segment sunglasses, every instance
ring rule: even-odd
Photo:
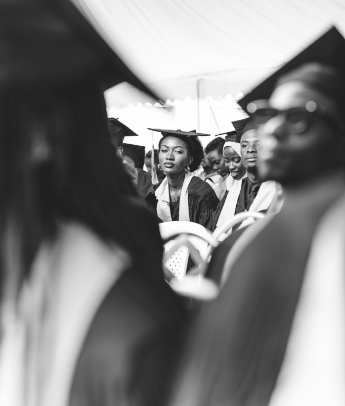
[[[308,130],[312,125],[314,123],[315,117],[319,117],[329,125],[339,132],[344,133],[344,126],[343,124],[336,115],[326,109],[323,105],[319,106],[313,101],[309,101],[303,106],[294,107],[284,110],[279,110],[271,107],[267,101],[268,100],[258,100],[248,104],[247,110],[253,120],[259,125],[265,124],[266,123],[273,118],[279,115],[284,117],[284,125],[288,134],[302,134]]]

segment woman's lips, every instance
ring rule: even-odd
[[[174,164],[172,163],[164,163],[164,167],[169,168],[175,167],[174,166]]]

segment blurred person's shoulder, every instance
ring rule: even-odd
[[[187,313],[183,302],[177,297],[163,278],[151,280],[136,269],[131,269],[123,274],[108,294],[97,313],[90,328],[78,361],[71,393],[71,406],[82,404],[86,406],[96,405],[107,406],[126,403],[131,399],[135,405],[148,406],[161,403],[164,398],[174,365],[178,345],[187,320]]]

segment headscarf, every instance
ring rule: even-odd
[[[230,147],[241,157],[241,151],[240,144],[236,142],[228,141],[224,143],[223,150],[223,155],[224,153],[225,148]]]

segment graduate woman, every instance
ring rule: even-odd
[[[200,134],[193,132],[189,132],[170,130],[152,129],[161,133],[162,137],[159,142],[159,164],[166,177],[154,192],[153,188],[147,197],[147,202],[156,208],[158,218],[163,222],[170,221],[189,221],[197,223],[209,229],[212,229],[212,215],[219,202],[218,198],[212,188],[193,173],[199,168],[203,155],[203,148],[197,136],[208,134]]]

